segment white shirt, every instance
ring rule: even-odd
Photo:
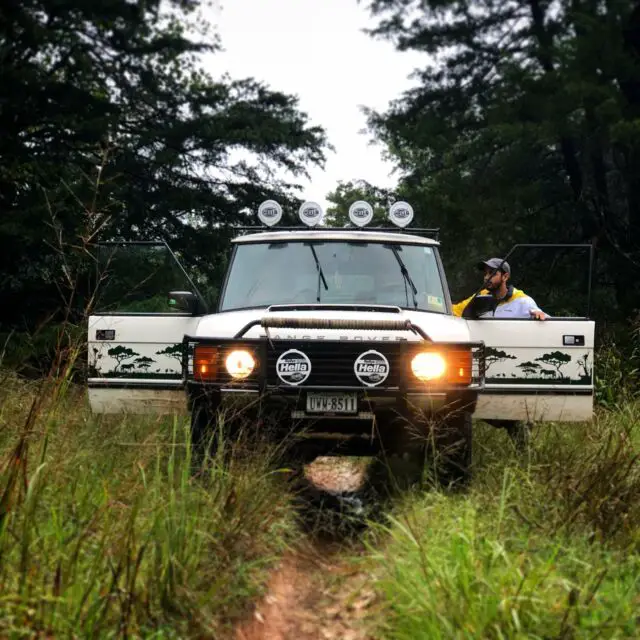
[[[532,298],[518,289],[514,289],[513,295],[508,301],[499,303],[494,312],[488,312],[483,314],[479,317],[491,318],[491,317],[507,319],[512,318],[531,318],[530,311],[542,311]]]
[[[498,304],[495,310],[483,313],[478,317],[485,318],[500,318],[505,319],[514,318],[532,318],[530,311],[535,310],[542,311],[532,298],[519,289],[513,288],[511,297],[507,300]],[[453,313],[457,316],[462,316],[465,308],[474,297],[473,295],[461,302],[453,305]],[[481,295],[488,295],[489,291],[485,289],[481,293]],[[551,317],[545,313],[545,317]]]

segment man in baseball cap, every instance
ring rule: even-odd
[[[532,298],[509,283],[511,275],[511,266],[502,258],[491,258],[477,263],[476,268],[484,274],[484,289],[479,293],[485,297],[489,295],[493,298],[492,310],[479,314],[479,318],[492,317],[504,319],[515,318],[533,318],[539,320],[544,320],[549,316],[540,309]],[[530,432],[529,426],[526,422],[511,420],[486,420],[486,422],[497,428],[504,428],[519,450],[524,449],[528,441]],[[473,295],[452,307],[455,315],[462,316],[466,308],[475,297]]]
[[[493,310],[482,313],[479,317],[493,317],[506,319],[513,318],[531,318],[544,321],[548,316],[545,312],[541,310],[532,298],[509,283],[511,275],[511,266],[503,259],[494,257],[477,263],[476,267],[484,273],[484,288],[479,295],[490,295],[494,298],[495,304]],[[455,316],[462,316],[465,309],[475,296],[472,296],[452,306]]]

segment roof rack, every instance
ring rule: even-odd
[[[326,227],[321,224],[324,216],[324,212],[319,204],[313,201],[306,201],[299,208],[298,215],[304,227],[276,227],[282,218],[283,214],[283,207],[275,200],[266,200],[258,206],[257,219],[262,223],[261,227],[257,225],[230,227],[235,230],[245,232],[250,231],[256,233],[268,231],[299,231],[303,228],[307,231],[313,231],[325,233],[352,231],[367,231],[391,233],[403,233],[421,236],[432,236],[436,242],[439,237],[439,229],[417,228],[409,230],[408,226],[414,218],[414,212],[412,207],[409,203],[402,201],[394,202],[388,209],[388,219],[395,225],[390,227],[372,227],[368,226],[374,219],[374,209],[371,204],[363,200],[358,200],[350,205],[348,215],[351,225],[340,227]]]
[[[290,231],[298,231],[324,233],[352,231],[359,232],[378,232],[402,234],[422,236],[426,237],[431,236],[438,242],[440,229],[438,228],[401,228],[396,226],[388,227],[368,227],[348,226],[344,227],[304,226],[297,226],[277,227],[250,225],[252,226],[238,226],[228,227],[230,230],[256,233]]]

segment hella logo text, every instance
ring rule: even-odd
[[[294,385],[298,385],[304,382],[308,379],[311,372],[311,362],[306,354],[296,349],[289,349],[280,355],[276,363],[275,371],[279,379],[286,384]]]
[[[354,363],[354,372],[357,379],[363,384],[371,387],[379,385],[387,379],[390,371],[389,363],[386,357],[381,353],[375,350],[368,350],[358,356]]]

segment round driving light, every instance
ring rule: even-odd
[[[416,354],[411,362],[411,368],[413,373],[419,380],[424,381],[434,380],[442,377],[446,370],[446,361],[440,354],[431,352],[425,352]]]
[[[249,376],[252,372],[255,366],[255,360],[251,353],[245,350],[235,350],[230,352],[225,361],[225,365],[228,373],[235,379],[243,379]]]

